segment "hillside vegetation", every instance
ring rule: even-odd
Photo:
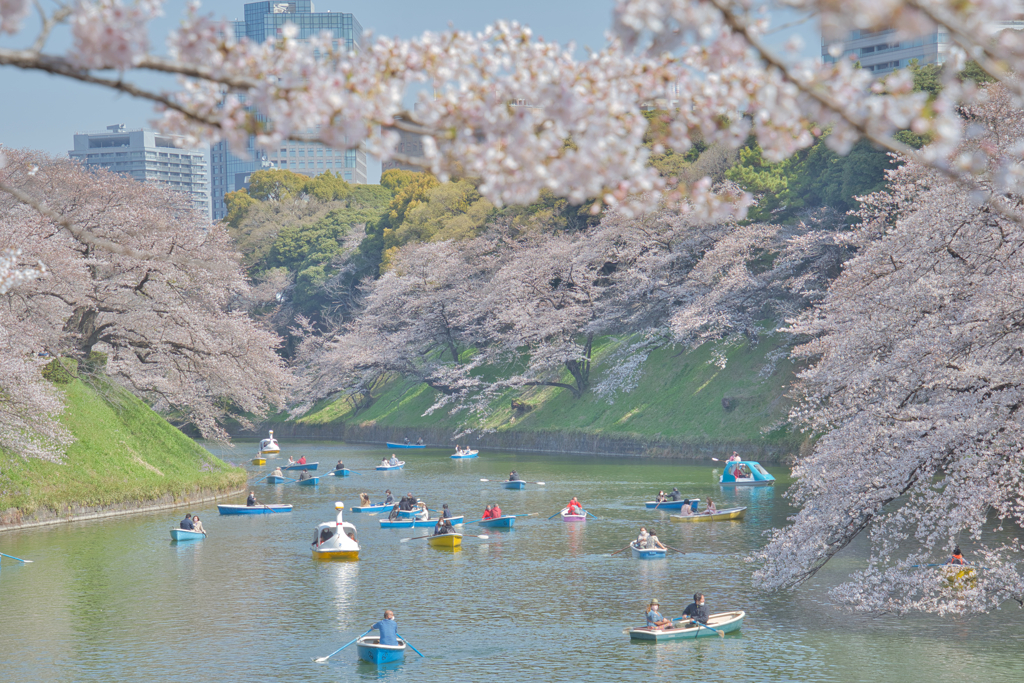
[[[112,401],[104,400],[95,389],[77,379],[62,386],[68,406],[61,420],[76,438],[62,464],[31,458],[25,459],[0,450],[0,524],[47,511],[59,515],[76,508],[89,508],[138,503],[161,498],[168,494],[176,498],[202,490],[231,491],[244,487],[246,476],[244,470],[230,466],[213,456],[127,391],[106,387],[104,392],[112,392]]]
[[[795,450],[801,438],[785,430],[763,431],[784,419],[791,404],[784,394],[793,377],[794,366],[772,336],[762,336],[757,346],[709,344],[681,354],[678,349],[661,349],[651,354],[639,385],[632,392],[618,395],[612,404],[591,391],[576,399],[568,392],[547,386],[505,393],[492,407],[484,423],[474,423],[463,413],[449,414],[442,410],[424,415],[437,398],[437,393],[425,384],[395,379],[374,397],[373,404],[357,413],[346,398],[324,401],[296,422],[307,426],[375,425],[405,428],[413,439],[418,428],[446,428],[457,434],[467,423],[476,429],[503,431],[573,431],[679,444],[735,443],[791,445]],[[615,344],[606,340],[595,349],[595,375],[604,369],[602,362]],[[513,409],[513,399],[526,408]],[[720,367],[719,358],[725,356],[725,367]]]

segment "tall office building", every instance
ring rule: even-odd
[[[180,136],[169,135],[146,129],[126,130],[124,124],[107,126],[108,133],[75,133],[74,138],[74,149],[69,151],[69,156],[90,168],[103,168],[130,176],[138,181],[157,183],[191,195],[195,208],[209,218],[211,208],[204,149],[182,149],[174,144],[181,140]]]
[[[907,39],[899,39],[895,29],[883,29],[876,31],[853,31],[842,45],[843,53],[838,59],[829,54],[831,43],[822,42],[822,60],[826,63],[832,63],[840,59],[856,59],[863,69],[882,75],[907,66],[915,59],[919,65],[944,63],[951,44],[948,33],[944,30],[938,29],[929,34]],[[990,28],[993,33],[1006,29],[1024,29],[1024,21],[993,22]]]
[[[223,195],[248,186],[251,174],[260,169],[278,168],[312,176],[328,171],[337,173],[351,183],[367,183],[367,162],[365,152],[357,150],[334,150],[318,144],[286,141],[275,149],[256,149],[254,138],[250,137],[248,144],[249,159],[242,159],[231,153],[226,142],[215,143],[211,149],[213,219],[218,220],[227,215]],[[315,12],[311,0],[295,0],[290,2],[267,1],[244,4],[244,20],[232,22],[236,39],[247,38],[252,41],[261,43],[280,36],[285,25],[290,23],[298,28],[298,39],[302,40],[328,32],[334,37],[338,49],[362,51],[362,27],[351,13]]]

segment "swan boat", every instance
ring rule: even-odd
[[[268,438],[261,440],[259,447],[259,452],[263,454],[280,454],[280,448],[278,443],[273,436],[274,431],[270,429]]]
[[[312,558],[318,560],[357,560],[360,547],[355,538],[356,530],[354,525],[343,521],[343,514],[344,504],[336,501],[335,508],[338,512],[336,521],[322,523],[317,526],[314,532],[314,540],[312,546]]]
[[[763,486],[774,485],[775,477],[769,473],[757,461],[735,461],[726,463],[725,469],[720,479],[720,486]]]

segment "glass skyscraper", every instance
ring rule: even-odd
[[[311,176],[331,170],[352,183],[367,183],[367,167],[366,154],[358,150],[334,150],[318,144],[286,141],[277,149],[265,150],[255,148],[255,139],[250,137],[248,144],[249,159],[242,159],[231,153],[226,142],[219,142],[211,147],[212,211],[214,220],[219,220],[227,214],[223,195],[248,186],[250,176],[255,171],[267,168],[280,168]],[[236,39],[247,38],[252,41],[261,43],[281,36],[284,26],[290,23],[298,28],[298,39],[303,40],[328,32],[334,37],[336,48],[360,52],[362,48],[362,27],[352,14],[336,12],[315,12],[311,0],[296,0],[291,2],[257,2],[244,4],[244,20],[232,22]]]

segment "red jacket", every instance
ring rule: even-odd
[[[298,459],[298,464],[304,465],[305,463],[306,465],[306,460],[305,456],[301,456],[299,460]]]
[[[497,518],[502,516],[502,514],[501,510],[499,506],[496,505],[492,507],[491,518]]]

